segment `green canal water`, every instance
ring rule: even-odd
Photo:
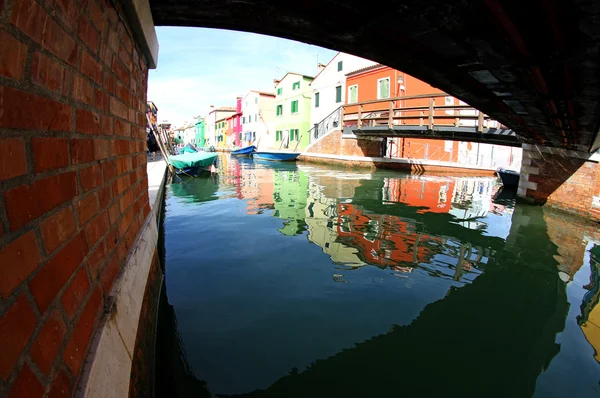
[[[283,164],[230,158],[221,154],[218,177],[173,182],[167,189],[164,225],[165,257],[165,282],[159,317],[157,360],[158,396],[333,397],[461,396],[466,397],[600,397],[600,317],[599,236],[597,225],[584,225],[542,208],[515,203],[514,194],[499,192],[496,178],[416,175],[387,171],[353,170],[301,163]]]

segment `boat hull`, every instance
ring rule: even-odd
[[[252,146],[245,147],[237,150],[231,151],[231,155],[234,156],[251,156],[254,151],[255,151],[256,147],[252,145]]]
[[[210,168],[202,167],[186,167],[188,168],[179,169],[175,168],[175,173],[179,176],[183,177],[184,176],[197,178],[195,177],[201,177],[210,176],[211,173]]]
[[[290,161],[295,161],[300,154],[301,153],[271,152],[256,152],[252,155],[255,159],[271,161],[277,161],[281,162]]]
[[[519,183],[520,175],[519,173],[514,171],[500,169],[496,171],[497,174],[501,180],[504,187],[511,188],[517,188]]]

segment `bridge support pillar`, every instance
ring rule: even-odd
[[[543,204],[596,221],[600,221],[600,158],[600,154],[590,155],[588,153],[528,144],[523,144],[523,157],[520,180],[517,195],[534,203]]]

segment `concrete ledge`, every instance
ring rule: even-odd
[[[151,12],[149,4],[149,0],[130,0],[122,2],[124,12],[126,16],[135,38],[142,50],[143,54],[147,60],[149,69],[154,69],[157,67],[158,59],[159,45]]]
[[[600,162],[600,151],[592,154],[585,152],[564,149],[560,148],[548,147],[545,146],[528,144],[522,144],[523,154],[523,159],[527,158],[526,157],[526,153],[528,150],[528,157],[535,159],[539,159],[543,157],[543,154],[548,154],[566,157],[582,159],[587,161]]]
[[[148,216],[145,222],[122,271],[115,281],[110,296],[114,299],[112,308],[106,312],[94,337],[94,341],[86,359],[84,372],[76,395],[82,397],[112,397],[117,398],[128,397],[132,363],[139,318],[146,288],[146,284],[153,257],[157,249],[158,229],[155,215],[153,210]]]
[[[304,152],[300,155],[303,160],[320,159],[328,159],[340,161],[366,163],[374,165],[377,164],[387,164],[391,165],[395,164],[399,165],[412,166],[419,168],[428,167],[449,168],[453,168],[461,170],[472,170],[485,172],[487,174],[494,173],[496,168],[468,165],[466,165],[450,162],[427,160],[420,160],[377,157],[368,157],[352,156],[327,154],[309,153]]]
[[[91,347],[85,362],[82,376],[76,393],[77,397],[96,397],[123,398],[129,396],[132,366],[141,311],[152,261],[157,250],[158,234],[157,219],[165,183],[167,166],[163,159],[147,164],[149,198],[151,209],[135,241],[124,266],[114,283],[109,295],[113,299],[111,308],[107,308],[95,333]]]

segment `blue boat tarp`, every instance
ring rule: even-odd
[[[253,153],[255,151],[256,147],[253,145],[231,151],[231,154],[234,155],[249,155]]]
[[[195,167],[208,167],[216,161],[217,157],[217,153],[211,152],[195,152],[193,153],[185,153],[169,157],[169,163],[174,167],[178,169],[192,168]]]

